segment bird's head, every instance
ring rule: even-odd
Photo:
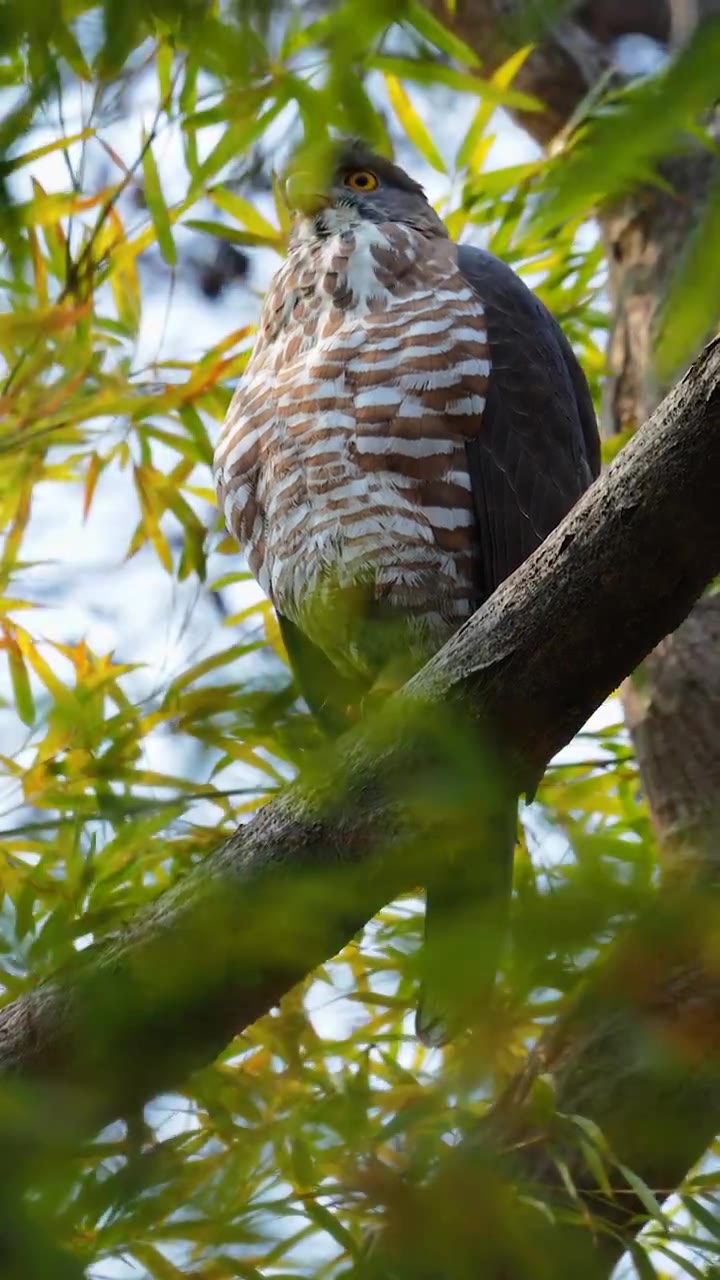
[[[316,154],[306,152],[290,166],[285,181],[285,192],[288,205],[297,215],[294,231],[294,239],[323,238],[351,230],[363,222],[405,224],[430,237],[444,237],[448,234],[442,222],[429,203],[421,186],[398,166],[376,153],[364,142],[353,139],[332,144]]]

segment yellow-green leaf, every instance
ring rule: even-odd
[[[167,207],[162,192],[161,184],[150,141],[144,138],[143,163],[144,193],[161,253],[166,262],[173,267],[176,263],[177,256]]]
[[[389,73],[384,77],[391,104],[408,137],[431,166],[443,173],[447,172],[446,167],[426,127],[417,112],[405,88],[396,75]]]
[[[135,258],[122,252],[127,244],[125,230],[116,209],[112,208],[108,212],[108,218],[96,239],[96,249],[99,255],[107,254],[109,261],[109,280],[119,319],[131,333],[135,330],[139,321],[141,302],[140,287]]]
[[[79,44],[71,28],[58,22],[54,29],[54,41],[58,51],[65,59],[72,70],[81,80],[89,83],[92,79],[92,73]]]
[[[249,231],[241,231],[234,227],[223,223],[202,219],[189,219],[183,225],[238,245],[250,247],[259,246],[274,248],[279,251],[282,249],[282,242],[275,234],[272,238]]]
[[[3,167],[6,172],[14,171],[43,157],[59,150],[65,150],[73,144],[93,136],[95,132],[94,128],[89,127],[66,137],[61,137],[10,159],[4,163]]]
[[[459,62],[470,67],[480,66],[479,60],[474,50],[433,16],[421,0],[411,0],[407,10],[407,21],[429,42]]]
[[[531,96],[512,89],[502,89],[490,80],[440,64],[430,64],[426,60],[378,55],[372,55],[366,62],[367,68],[398,76],[404,80],[427,85],[442,84],[459,92],[473,94],[501,106],[526,111],[543,111],[543,105]]]
[[[157,54],[157,70],[160,93],[164,103],[169,103],[172,86],[172,73],[175,57],[175,51],[169,42],[163,41],[158,45]]]
[[[465,136],[457,152],[456,163],[459,168],[467,167],[476,172],[480,170],[489,150],[489,141],[485,136],[485,131],[497,107],[490,99],[481,101]],[[494,73],[490,82],[503,90],[508,88],[531,52],[532,46],[524,46],[503,63]]]
[[[19,648],[13,641],[9,640],[7,644],[9,669],[17,713],[22,722],[28,726],[33,724],[35,717],[35,707],[28,673]]]
[[[240,221],[249,231],[262,238],[272,240],[280,239],[280,231],[269,222],[255,207],[251,202],[221,186],[211,187],[208,193],[213,202],[226,213]]]

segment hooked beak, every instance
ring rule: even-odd
[[[285,197],[289,208],[304,214],[311,216],[330,206],[331,200],[327,194],[317,190],[316,176],[307,171],[297,171],[287,176],[285,182]]]

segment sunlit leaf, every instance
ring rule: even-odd
[[[35,718],[35,707],[28,673],[19,647],[11,638],[6,637],[4,644],[7,654],[10,674],[17,713],[25,725],[32,725]]]
[[[488,99],[480,103],[457,153],[456,161],[458,168],[469,167],[476,172],[480,169],[489,149],[488,141],[485,137],[486,130],[495,110],[494,106]],[[508,88],[532,51],[526,45],[514,54],[493,73],[490,82],[502,89]]]
[[[222,187],[212,187],[209,192],[211,198],[217,206],[243,224],[247,230],[262,238],[273,241],[279,239],[279,232],[271,223],[267,221],[250,201]]]
[[[704,25],[685,50],[662,71],[614,95],[608,104],[600,106],[580,128],[565,152],[557,157],[548,175],[546,192],[533,217],[533,225],[538,232],[543,232],[609,199],[641,181],[663,182],[652,163],[679,141],[682,132],[695,124],[701,112],[715,100],[716,84],[712,69],[720,56],[720,20]]]
[[[470,67],[477,67],[481,63],[474,50],[434,16],[428,8],[417,0],[412,0],[407,9],[407,21],[430,43],[434,45],[452,58]]]
[[[170,265],[175,265],[177,257],[168,211],[163,197],[161,184],[154,157],[151,140],[145,138],[143,145],[143,163],[144,193],[157,237],[158,245],[165,260]]]
[[[381,56],[374,56],[368,59],[368,65],[378,71],[425,85],[442,84],[459,92],[478,96],[496,105],[526,111],[539,111],[543,108],[537,100],[521,92],[495,85],[490,81],[468,73],[457,71],[441,64],[433,64],[408,58]]]
[[[275,233],[272,238],[249,231],[241,231],[234,227],[223,223],[202,219],[188,219],[184,225],[223,240],[243,246],[265,246],[277,249],[281,248],[280,241]]]
[[[428,131],[417,112],[407,92],[399,79],[394,75],[386,73],[385,82],[390,101],[400,122],[409,138],[428,162],[436,169],[444,173],[445,165]]]

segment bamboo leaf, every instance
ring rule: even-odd
[[[434,17],[428,8],[417,0],[411,0],[406,12],[406,20],[429,42],[452,58],[469,67],[479,67],[480,62],[474,50],[466,43]]]
[[[624,1165],[618,1163],[617,1167],[646,1210],[650,1218],[658,1222],[667,1230],[669,1226],[668,1221],[655,1195],[643,1180],[635,1172]]]
[[[720,1218],[717,1211],[713,1212],[705,1206],[695,1197],[684,1195],[682,1201],[688,1211],[705,1230],[714,1238],[720,1241]]]
[[[241,231],[236,228],[223,223],[202,219],[189,219],[183,224],[193,229],[242,246],[265,246],[279,251],[283,246],[277,236],[270,239],[266,236],[246,231]]]
[[[499,106],[526,111],[543,111],[542,104],[530,96],[511,89],[500,88],[489,80],[464,72],[457,71],[441,64],[429,64],[425,61],[406,58],[374,55],[369,57],[366,64],[369,68],[407,80],[426,85],[442,84],[459,92],[475,95]]]
[[[662,308],[656,356],[658,373],[661,378],[668,379],[686,364],[702,343],[715,331],[720,313],[720,255],[708,251],[708,246],[720,245],[720,174],[716,168],[714,177],[674,272]]]
[[[29,676],[19,646],[6,636],[5,645],[8,655],[9,671],[17,713],[22,722],[30,727],[35,721],[35,706]]]
[[[542,234],[578,215],[585,216],[600,201],[606,201],[641,181],[663,184],[654,163],[677,144],[680,136],[716,98],[717,81],[714,69],[720,60],[720,20],[705,22],[682,54],[664,70],[612,96],[610,101],[595,108],[548,171],[545,193],[533,215],[530,225],[536,234]]]
[[[58,138],[41,146],[16,156],[5,162],[3,166],[6,172],[12,172],[60,150],[65,150],[78,142],[83,141],[95,135],[95,128],[88,127],[74,134]]]
[[[477,173],[481,169],[489,148],[489,142],[484,136],[488,125],[494,114],[496,108],[490,100],[482,100],[478,107],[457,153],[456,162],[458,168],[468,167]],[[491,83],[503,90],[509,88],[518,72],[524,64],[531,51],[531,46],[524,46],[511,56],[492,74]]]
[[[216,186],[209,189],[208,194],[213,202],[220,208],[243,224],[248,230],[257,236],[270,241],[280,241],[280,232],[266,219],[262,215],[251,202],[221,186]]]
[[[358,1258],[358,1248],[352,1236],[336,1216],[312,1197],[306,1196],[303,1198],[305,1210],[309,1218],[322,1230],[331,1236],[351,1258]]]
[[[401,82],[394,74],[386,73],[385,82],[391,104],[408,137],[432,167],[443,173],[447,171],[442,158],[437,150],[429,133],[414,107],[408,94]]]
[[[144,137],[143,142],[143,167],[144,193],[157,238],[158,245],[165,261],[171,266],[176,265],[177,255],[167,207],[163,195],[159,176],[153,153],[151,141]]]
[[[640,1243],[632,1242],[630,1248],[630,1252],[633,1264],[639,1280],[659,1280],[658,1273],[649,1257],[646,1249]]]
[[[271,122],[278,116],[285,105],[286,99],[284,95],[280,95],[274,103],[253,119],[230,124],[219,141],[204,162],[199,165],[193,179],[190,195],[196,195],[209,179],[219,172],[239,154],[243,153],[259,135],[265,132]]]

